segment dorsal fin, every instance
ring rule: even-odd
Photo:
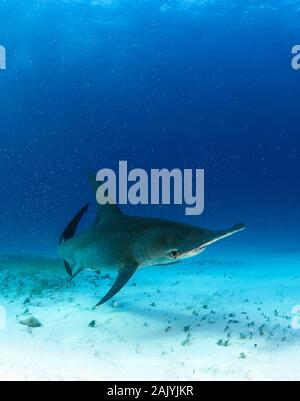
[[[98,209],[95,224],[98,224],[106,219],[111,221],[115,220],[123,215],[122,211],[119,208],[116,204],[111,203],[107,203],[103,205],[98,204]],[[96,194],[99,187],[102,183],[96,180],[96,176],[92,173],[88,173],[88,178],[91,185],[94,190]]]

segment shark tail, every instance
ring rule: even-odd
[[[90,205],[88,204],[87,204],[77,213],[62,233],[60,238],[59,245],[60,245],[64,242],[73,238],[76,232],[78,226],[83,216],[87,211]],[[64,263],[65,268],[68,274],[73,278],[73,274],[72,269],[70,264],[65,260]]]
[[[60,244],[61,244],[65,241],[73,238],[76,232],[78,226],[83,216],[87,211],[90,205],[88,204],[87,204],[78,212],[67,226],[63,232],[60,238]]]

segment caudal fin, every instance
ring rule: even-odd
[[[61,235],[60,239],[59,244],[60,245],[64,242],[73,238],[76,232],[78,226],[83,216],[87,211],[89,207],[89,204],[87,204],[78,212],[67,226]],[[71,266],[67,261],[64,261],[64,265],[66,270],[69,275],[69,276],[73,278],[73,274]]]
[[[59,244],[61,245],[64,241],[68,240],[74,237],[75,234],[78,226],[84,214],[85,214],[89,207],[89,204],[87,204],[78,212],[67,226],[61,235]]]

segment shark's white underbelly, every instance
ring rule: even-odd
[[[117,243],[113,243],[107,239],[101,239],[97,238],[97,241],[91,241],[86,245],[77,246],[73,251],[71,257],[72,261],[80,268],[96,270],[106,269],[115,271],[123,267],[124,262],[124,258],[126,251],[126,246]]]

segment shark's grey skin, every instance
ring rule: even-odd
[[[86,231],[80,235],[73,237],[80,219],[87,210],[88,204],[75,216],[62,235],[59,250],[60,255],[65,261],[65,265],[68,272],[73,277],[73,268],[78,268],[77,273],[84,269],[100,270],[104,267],[117,272],[117,278],[109,292],[105,295],[97,305],[101,305],[118,293],[139,268],[156,265],[169,265],[197,255],[204,251],[208,245],[241,231],[245,228],[245,224],[238,224],[228,230],[216,231],[195,227],[189,225],[158,219],[128,216],[122,213],[116,205],[107,204],[99,207],[98,215],[95,223]]]

